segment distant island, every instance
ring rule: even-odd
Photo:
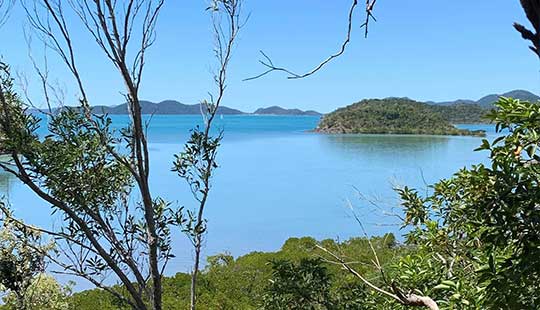
[[[497,101],[500,96],[509,97],[522,100],[535,102],[540,100],[540,97],[526,90],[514,90],[501,94],[491,94],[483,97],[478,100],[460,99],[453,101],[439,102],[429,101],[425,102],[433,112],[437,113],[446,121],[452,124],[464,124],[485,123],[489,122],[483,117],[493,108],[493,104]],[[149,101],[141,100],[141,104],[142,114],[169,115],[197,115],[201,113],[201,104],[186,104],[173,100],[167,100],[156,103]],[[310,110],[303,111],[295,108],[289,109],[278,106],[272,106],[264,108],[260,108],[251,113],[232,108],[225,106],[220,106],[218,110],[218,114],[223,115],[270,115],[293,116],[323,116],[323,114],[316,111]],[[101,105],[92,107],[94,113],[99,114],[120,115],[124,115],[128,113],[127,103],[114,106],[109,106]],[[29,113],[40,111],[32,108]],[[52,113],[60,111],[55,109]]]
[[[184,104],[174,100],[167,100],[157,103],[141,100],[141,106],[142,114],[169,115],[197,115],[202,113],[201,104]],[[252,114],[261,115],[278,115],[301,116],[322,116],[322,114],[313,110],[305,111],[298,109],[286,109],[278,106],[274,106],[266,108],[259,108],[253,113],[248,113],[235,109],[224,106],[220,106],[217,113],[221,115],[248,115]],[[102,105],[96,106],[92,106],[93,113],[98,114],[121,115],[128,114],[128,108],[126,103],[115,106],[108,106]],[[33,110],[29,112],[39,112],[39,110]],[[55,109],[55,113],[59,111],[59,109]]]
[[[277,106],[270,106],[272,107],[264,108],[260,108],[256,110],[253,114],[258,115],[295,115],[316,116],[322,116],[322,114],[318,112],[312,110],[304,111],[297,109],[287,109]]]
[[[483,97],[478,100],[461,99],[453,101],[441,102],[436,102],[428,101],[427,104],[431,105],[433,110],[443,116],[444,119],[454,124],[488,123],[484,116],[493,108],[493,104],[501,97],[508,97],[524,101],[535,102],[539,101],[540,97],[526,90],[514,90],[501,94],[491,94]]]
[[[406,98],[387,98],[385,99],[366,99],[335,111],[324,116],[315,130],[315,132],[337,134],[414,134],[437,135],[462,135],[485,136],[485,131],[473,131],[458,129],[445,119],[440,114],[433,110],[432,106]]]

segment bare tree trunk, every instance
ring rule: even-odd
[[[192,273],[191,281],[190,294],[190,308],[191,310],[195,310],[196,308],[196,289],[198,277],[200,261],[201,247],[200,242],[202,242],[201,237],[202,236],[198,236],[196,241],[200,243],[199,244],[195,246],[194,250],[195,252],[194,261],[194,265]]]
[[[183,152],[176,157],[173,170],[186,180],[190,187],[194,198],[198,201],[198,206],[195,212],[189,212],[190,223],[187,234],[192,243],[194,254],[194,264],[191,276],[190,299],[190,309],[195,310],[197,302],[197,283],[200,271],[203,241],[206,230],[204,214],[211,188],[211,180],[214,171],[217,167],[216,160],[217,151],[221,141],[222,135],[221,131],[215,138],[211,134],[214,120],[225,94],[227,73],[228,67],[237,36],[243,25],[240,19],[241,6],[242,0],[214,0],[208,9],[212,12],[215,45],[214,52],[219,66],[214,76],[217,92],[216,96],[210,95],[210,100],[201,102],[201,110],[205,122],[203,131],[197,129],[192,132],[191,139],[187,142]]]

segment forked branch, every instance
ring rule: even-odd
[[[340,257],[331,251],[320,245],[316,245],[316,247],[325,253],[329,255],[333,259],[347,271],[362,281],[366,285],[370,288],[384,296],[388,297],[405,306],[422,307],[427,308],[431,310],[439,310],[437,303],[429,297],[425,296],[420,296],[413,293],[404,294],[393,282],[392,288],[392,292],[385,290],[374,284],[353,268],[346,262]]]
[[[354,22],[354,14],[358,6],[358,0],[353,0],[352,4],[349,10],[346,36],[339,49],[336,53],[332,54],[309,71],[304,73],[297,73],[285,67],[276,66],[268,55],[261,50],[260,52],[263,58],[258,62],[268,69],[267,70],[255,76],[244,79],[246,81],[254,80],[262,77],[272,72],[278,71],[286,73],[288,79],[300,79],[308,77],[314,74],[320,70],[330,62],[344,54],[351,40]],[[365,29],[365,37],[368,37],[369,24],[371,20],[376,21],[373,12],[377,0],[366,0],[365,13],[366,14],[365,21],[360,27]]]

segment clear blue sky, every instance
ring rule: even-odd
[[[540,93],[540,63],[528,49],[526,44],[512,27],[514,21],[527,22],[517,0],[379,0],[375,14],[379,22],[372,24],[369,39],[364,39],[362,30],[358,29],[364,17],[361,11],[356,12],[357,22],[352,42],[345,55],[316,75],[306,79],[291,81],[281,74],[275,73],[255,81],[243,83],[242,79],[261,72],[263,68],[258,63],[260,49],[266,51],[277,64],[299,71],[307,70],[337,49],[345,33],[346,21],[350,0],[274,0],[270,1],[246,0],[245,10],[251,17],[242,34],[234,55],[225,105],[247,111],[263,106],[276,105],[327,112],[363,98],[405,96],[416,99],[441,101],[462,98],[476,99],[490,93],[499,93],[518,88]],[[153,101],[175,99],[185,103],[195,103],[204,98],[211,86],[212,42],[209,17],[204,10],[209,0],[168,0],[159,21],[157,42],[150,52],[141,97]],[[112,105],[122,103],[122,85],[107,59],[102,55],[86,32],[74,25],[73,30],[80,63],[93,104],[105,104]],[[38,89],[31,78],[32,72],[22,31],[25,22],[23,12],[19,9],[14,11],[10,20],[0,31],[5,40],[0,52],[13,68],[29,75],[31,96],[39,102]],[[77,97],[68,90],[74,89],[71,78],[62,66],[51,57],[51,76],[67,89],[66,100],[71,105]],[[34,53],[39,54],[41,47],[34,41]]]

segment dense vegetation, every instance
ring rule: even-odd
[[[491,164],[474,166],[469,169],[463,169],[448,180],[442,180],[433,186],[433,192],[425,198],[417,192],[407,188],[400,190],[406,212],[405,223],[414,227],[407,237],[408,244],[417,244],[417,258],[413,270],[418,268],[425,271],[414,288],[428,291],[435,288],[449,291],[452,295],[442,305],[454,302],[473,309],[538,309],[540,305],[540,266],[538,258],[540,254],[540,209],[538,205],[540,190],[538,183],[540,176],[540,155],[538,148],[540,141],[540,105],[511,99],[500,99],[495,110],[487,117],[496,124],[498,131],[507,133],[493,141],[484,140],[478,150],[489,151]],[[435,285],[434,279],[440,277],[450,277],[451,282]]]
[[[369,293],[361,282],[340,269],[337,265],[325,263],[317,257],[323,253],[314,246],[319,243],[312,238],[292,238],[286,241],[282,248],[276,252],[255,252],[236,258],[226,254],[209,257],[207,266],[200,278],[199,309],[282,309],[308,309],[309,304],[319,304],[323,307],[314,309],[345,309],[356,304],[361,304]],[[189,305],[189,287],[190,275],[178,272],[175,276],[164,278],[164,309],[177,310],[187,309]],[[75,294],[69,299],[74,309],[87,310],[130,309],[120,304],[108,293],[96,289]],[[353,261],[364,262],[355,266],[362,272],[376,276],[376,270],[369,262],[374,258],[366,238],[353,238],[339,244],[339,249]],[[390,264],[398,254],[404,251],[404,247],[396,245],[394,236],[389,234],[382,237],[376,237],[371,240],[379,254],[379,258],[383,264]],[[320,242],[330,249],[337,250],[337,243],[331,239]]]
[[[486,116],[491,109],[489,108],[485,108],[477,104],[456,104],[452,105],[431,105],[430,108],[435,112],[442,116],[444,119],[452,124],[468,124],[485,123],[489,122]]]
[[[386,99],[374,99],[364,100],[346,107],[337,110],[325,116],[317,127],[316,131],[324,133],[352,133],[356,134],[361,133],[370,134],[420,134],[443,135],[483,135],[484,133],[458,129],[445,119],[438,113],[433,110],[431,106],[405,98],[388,98]]]

